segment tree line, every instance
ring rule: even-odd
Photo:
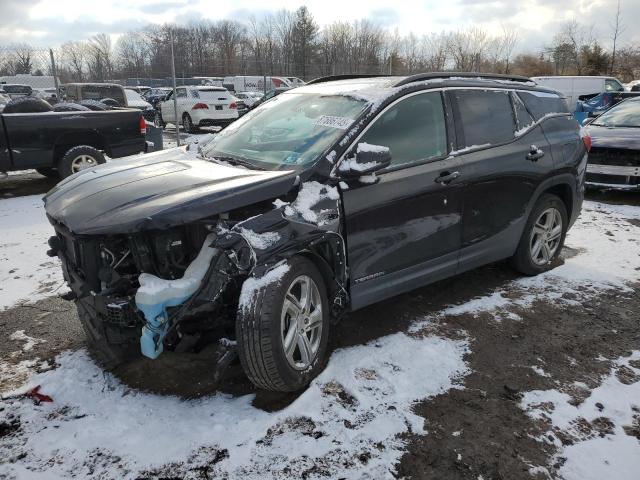
[[[296,76],[307,80],[318,76],[348,74],[408,74],[417,72],[449,70],[529,75],[615,75],[626,81],[640,74],[640,49],[633,45],[619,46],[619,36],[624,30],[619,7],[612,28],[610,45],[607,49],[596,39],[592,28],[574,21],[567,22],[545,47],[536,52],[516,53],[520,39],[517,30],[505,27],[496,35],[478,27],[420,35],[413,33],[401,35],[366,19],[349,22],[337,21],[321,28],[304,5],[295,11],[285,10],[243,22],[228,20],[195,22],[185,26],[173,24],[153,25],[123,34],[114,44],[108,34],[98,34],[87,40],[67,42],[55,50],[58,75],[65,81],[103,81],[130,78],[168,78],[171,71],[171,46],[173,42],[177,76],[270,75]],[[12,75],[22,73],[51,74],[48,53],[25,44],[0,47],[0,75]]]

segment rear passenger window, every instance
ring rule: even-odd
[[[532,117],[527,110],[522,100],[519,98],[515,92],[511,92],[512,99],[517,128],[516,134],[522,133],[530,126],[535,122]]]
[[[441,95],[438,91],[410,96],[400,101],[380,116],[362,138],[360,142],[389,147],[392,158],[391,165],[400,165],[441,156],[447,152],[447,145],[445,119]]]
[[[453,94],[461,123],[459,130],[458,148],[504,143],[513,139],[515,130],[514,114],[508,92],[496,90],[454,90]]]
[[[533,115],[537,121],[546,115],[557,113],[565,114],[569,112],[567,105],[566,100],[555,94],[543,92],[532,91],[530,92],[517,92],[517,94],[523,101],[527,108]]]

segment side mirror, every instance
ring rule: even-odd
[[[339,167],[339,171],[342,176],[346,178],[355,178],[371,174],[389,166],[391,162],[391,154],[388,147],[381,146],[364,143],[358,143],[355,155],[347,156],[341,163]]]

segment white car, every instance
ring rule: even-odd
[[[234,96],[243,101],[247,107],[251,107],[264,96],[261,92],[256,92],[250,91],[248,92],[236,92]]]
[[[131,89],[125,88],[125,94],[127,102],[127,106],[131,108],[136,108],[142,110],[151,109],[152,105],[143,98],[138,92]]]
[[[218,126],[223,127],[233,122],[239,117],[238,110],[238,99],[231,95],[225,88],[208,86],[185,86],[176,88],[177,116],[174,105],[173,91],[169,93],[164,101],[160,102],[160,124],[170,123],[183,125],[186,132],[193,133],[200,127]]]

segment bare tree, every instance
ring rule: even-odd
[[[625,27],[622,23],[621,16],[621,9],[620,0],[618,0],[617,5],[616,13],[614,21],[612,25],[612,45],[611,62],[609,72],[610,75],[612,75],[614,71],[616,58],[616,50],[619,36],[625,31]]]

